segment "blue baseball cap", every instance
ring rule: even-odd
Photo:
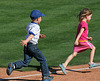
[[[32,19],[36,19],[43,16],[46,16],[43,14],[38,10],[33,10],[30,15],[30,16]]]

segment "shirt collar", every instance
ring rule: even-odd
[[[31,23],[38,24],[36,23],[32,21]]]

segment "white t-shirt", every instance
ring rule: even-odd
[[[40,27],[37,23],[33,22],[29,23],[26,29],[27,31],[26,40],[30,34],[33,34],[35,36],[28,42],[34,43],[32,44],[37,44],[38,42],[39,37],[40,33]]]

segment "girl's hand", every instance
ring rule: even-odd
[[[27,46],[27,41],[25,40],[20,40],[23,41],[19,43],[21,44],[19,45],[24,46],[24,45]]]
[[[85,29],[86,28],[81,28],[80,32],[79,33],[76,38],[74,45],[79,45],[79,42],[78,41]]]
[[[40,34],[40,38],[45,38],[46,36],[44,34]]]
[[[79,42],[77,41],[75,41],[74,45],[79,45]]]
[[[87,39],[91,41],[92,41],[92,37],[88,37]]]

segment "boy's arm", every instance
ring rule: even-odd
[[[77,45],[80,43],[78,41],[82,34],[85,29],[83,28],[82,27],[76,39],[74,44]]]
[[[29,34],[31,35],[25,40],[20,40],[23,41],[19,43],[23,46],[25,46],[23,45],[27,46],[27,43],[35,36],[33,34]]]
[[[44,38],[47,37],[43,34],[40,34],[39,36],[40,38]]]

